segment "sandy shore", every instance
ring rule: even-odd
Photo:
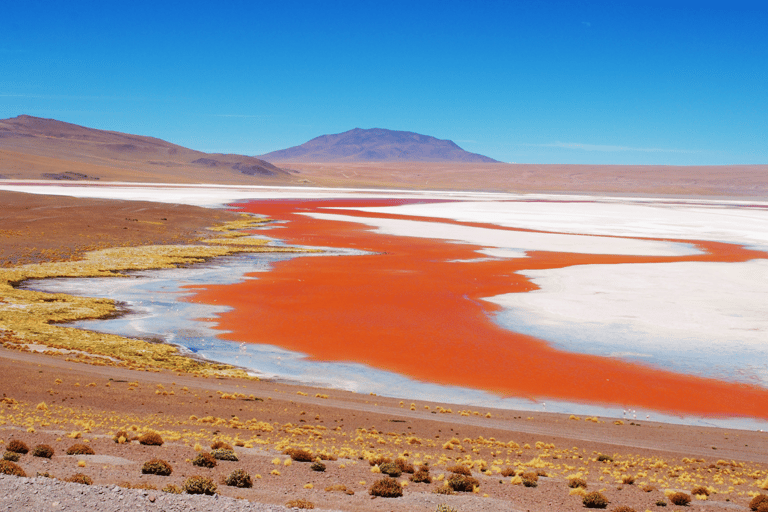
[[[660,500],[670,503],[664,491],[690,491],[704,486],[710,494],[706,500],[693,498],[691,509],[745,509],[752,496],[768,486],[768,447],[766,433],[680,426],[632,420],[617,423],[607,419],[460,407],[450,404],[381,397],[232,377],[205,377],[178,371],[87,365],[63,354],[40,354],[0,348],[3,402],[0,414],[0,437],[6,449],[14,438],[32,447],[45,442],[55,450],[51,459],[22,455],[18,463],[29,476],[46,472],[61,480],[81,471],[98,485],[141,487],[157,493],[169,484],[181,486],[189,475],[205,475],[215,480],[222,495],[281,505],[296,499],[308,500],[320,508],[346,510],[434,510],[441,502],[460,510],[582,510],[580,491],[568,488],[569,479],[579,476],[587,482],[588,491],[601,490],[610,501],[609,509],[624,504],[638,510],[653,510]],[[369,464],[379,457],[402,458],[414,466],[429,464],[432,483],[410,482],[408,472],[396,478],[405,484],[402,498],[371,498],[369,487],[382,476],[379,467]],[[217,439],[231,444],[240,461],[219,461],[215,468],[199,468],[190,462]],[[436,494],[457,464],[467,467],[479,485],[476,492]],[[144,446],[137,442],[117,443],[111,438],[122,429],[132,437],[154,429],[165,439],[163,446]],[[312,471],[309,463],[289,462],[286,448],[305,449],[325,461],[326,471]],[[253,476],[254,486],[246,490],[221,484],[221,479],[240,467]],[[142,475],[142,464],[158,456],[174,466],[171,476]],[[83,234],[72,229],[70,237],[62,235],[57,242],[60,251],[77,250]],[[218,220],[204,215],[189,223],[190,230],[179,238],[190,240],[190,234]],[[65,450],[77,442],[91,446],[97,455],[67,456]],[[536,488],[524,486],[514,474],[541,472]],[[170,220],[173,207],[156,205],[157,213]],[[4,341],[13,342],[13,333],[5,333]],[[333,491],[342,487],[354,493]]]

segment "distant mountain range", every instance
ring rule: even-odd
[[[343,133],[319,136],[301,145],[260,155],[259,158],[277,162],[447,162],[494,163],[497,161],[485,156],[467,152],[453,142],[411,132],[377,128],[369,129],[356,128]]]
[[[0,177],[30,179],[85,180],[163,181],[240,183],[255,182],[284,182],[293,179],[292,174],[258,158],[248,156],[224,154],[211,154],[193,150],[155,138],[89,128],[56,120],[21,115],[14,118],[0,120]]]

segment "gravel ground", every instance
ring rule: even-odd
[[[177,495],[154,491],[127,489],[116,486],[88,486],[41,477],[27,478],[0,475],[0,510],[99,512],[137,511],[189,512],[225,511],[280,512],[292,510],[282,506],[259,504],[225,497],[194,495]]]

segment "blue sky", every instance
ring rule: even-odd
[[[230,2],[72,2],[3,2],[0,18],[0,119],[24,114],[57,119],[91,127],[154,136],[198,150],[256,155],[302,143],[318,135],[372,127],[407,130],[453,140],[462,147],[506,162],[604,164],[768,164],[768,2],[647,1],[499,2],[406,1]]]

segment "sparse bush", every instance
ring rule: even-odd
[[[623,475],[621,480],[623,484],[628,485],[633,485],[635,481],[635,477],[631,475]]]
[[[13,439],[9,441],[9,442],[6,448],[7,451],[16,453],[21,454],[27,454],[29,451],[29,447],[22,441]]]
[[[214,450],[220,449],[229,450],[233,450],[233,447],[224,441],[218,440],[211,444],[211,449]]]
[[[400,468],[394,463],[385,463],[381,465],[380,464],[379,468],[382,474],[385,474],[391,477],[396,478],[401,476],[402,472]]]
[[[636,512],[635,509],[632,508],[628,506],[620,506],[613,509],[612,512]]]
[[[405,459],[403,458],[397,458],[395,461],[395,465],[400,469],[401,473],[414,474],[415,470],[414,466]]]
[[[2,460],[0,463],[0,474],[23,477],[27,476],[23,469],[18,465],[14,462],[7,460]]]
[[[521,475],[522,482],[525,487],[538,487],[538,474],[534,472],[526,472]]]
[[[508,466],[504,468],[503,468],[500,474],[504,477],[511,477],[516,475],[516,470],[513,468]]]
[[[698,487],[693,488],[691,492],[692,495],[697,495],[708,496],[710,495],[710,491],[705,487],[701,486],[696,486]]]
[[[664,499],[660,499],[656,501],[655,504],[658,507],[666,507],[667,505],[666,501],[662,500]]]
[[[314,509],[315,505],[311,502],[307,500],[301,499],[297,499],[295,500],[291,500],[286,503],[286,507],[290,508],[307,509]]]
[[[326,465],[320,461],[316,461],[310,466],[311,470],[319,472],[324,472],[326,469]]]
[[[453,473],[470,477],[471,476],[471,472],[469,468],[463,465],[453,465],[455,466],[448,467],[447,470],[448,471]]]
[[[580,478],[571,478],[568,483],[568,487],[571,488],[582,488],[586,489],[587,487],[587,483],[584,479]]]
[[[69,455],[95,455],[94,450],[90,446],[83,444],[78,443],[71,446],[67,449],[66,454]]]
[[[298,449],[290,448],[286,450],[285,449],[284,454],[289,455],[293,461],[300,462],[312,462],[314,459],[312,455],[309,451],[302,449]]]
[[[391,462],[391,459],[387,457],[382,456],[378,456],[367,460],[371,466],[373,466],[377,465],[381,466],[382,464]]]
[[[685,493],[681,492],[677,492],[668,496],[669,501],[675,505],[682,506],[687,506],[691,501],[691,496]]]
[[[163,460],[159,459],[152,459],[152,460],[145,462],[142,467],[142,474],[151,474],[163,476],[170,476],[173,470],[171,465],[167,462]]]
[[[50,459],[54,453],[54,449],[48,445],[43,444],[35,446],[31,454],[35,457],[47,458]]]
[[[226,477],[225,482],[227,486],[242,488],[251,488],[253,484],[251,477],[245,470],[241,469],[236,469]]]
[[[446,495],[451,495],[455,494],[455,493],[451,487],[447,485],[447,482],[442,485],[440,485],[433,490],[433,493],[437,494]]]
[[[230,449],[219,448],[214,450],[210,453],[214,458],[218,460],[231,461],[237,461],[239,460],[237,456],[234,451]]]
[[[589,493],[585,495],[583,499],[583,503],[584,507],[589,508],[606,508],[608,504],[607,498],[599,492],[595,491]]]
[[[387,497],[387,498],[394,497],[401,497],[403,494],[401,485],[393,478],[386,477],[375,482],[370,489],[369,492],[372,496]]]
[[[163,492],[173,494],[180,494],[183,492],[183,488],[181,488],[173,484],[169,484],[167,485],[160,490]]]
[[[461,474],[454,474],[447,480],[447,484],[453,491],[462,492],[472,492],[475,486],[479,486],[479,482],[477,479],[470,476],[466,476]]]
[[[53,475],[48,472],[37,472],[36,475],[37,477],[54,478],[55,478]]]
[[[20,459],[21,455],[19,453],[7,451],[3,453],[3,460],[14,462],[18,462]]]
[[[641,488],[644,492],[645,492],[649,493],[657,490],[657,488],[655,486],[651,485],[646,485]]]
[[[183,488],[187,494],[197,494],[214,495],[217,491],[217,487],[211,478],[200,476],[191,476],[185,482]]]
[[[154,446],[161,446],[165,443],[159,433],[153,431],[149,431],[141,435],[138,439],[139,443],[143,445]]]
[[[750,501],[749,506],[750,510],[757,511],[760,506],[765,504],[768,505],[768,495],[761,494],[756,496]]]
[[[90,477],[81,473],[76,473],[76,474],[64,480],[68,482],[75,483],[86,485],[92,485],[93,481]]]
[[[599,454],[596,460],[600,462],[611,462],[614,460],[612,456],[601,454]]]
[[[210,468],[216,467],[217,463],[216,459],[210,454],[206,452],[201,452],[203,453],[198,454],[196,458],[191,462],[194,466]]]
[[[124,443],[130,443],[130,437],[126,430],[120,430],[114,435],[113,440],[114,442],[119,444]]]
[[[430,475],[428,470],[419,469],[410,477],[410,481],[417,483],[431,483],[432,479]]]
[[[457,512],[457,510],[448,506],[444,504],[439,504],[441,505],[438,505],[435,512]]]

